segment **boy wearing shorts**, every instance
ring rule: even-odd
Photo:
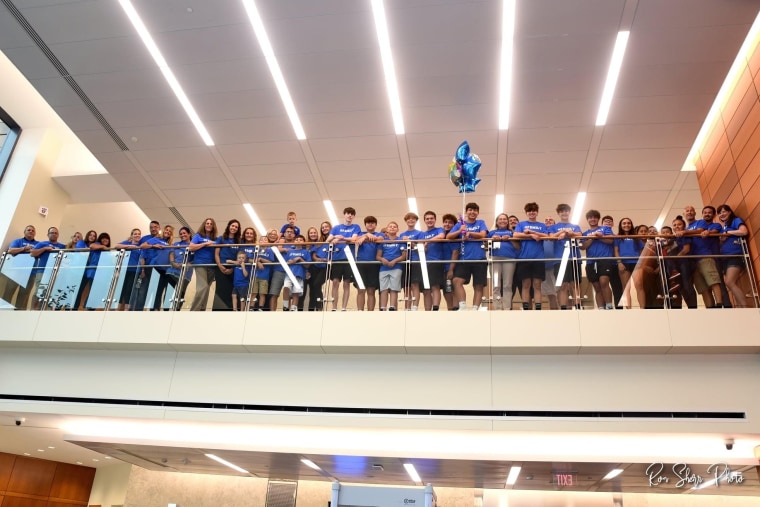
[[[232,301],[233,311],[243,311],[245,308],[245,303],[248,296],[248,292],[250,271],[246,268],[247,256],[246,251],[238,251],[233,272],[233,282]]]

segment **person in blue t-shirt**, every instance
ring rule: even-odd
[[[163,307],[167,287],[170,285],[170,278],[166,273],[171,266],[170,259],[170,255],[172,251],[171,247],[174,237],[174,230],[173,226],[168,225],[163,228],[162,234],[151,238],[146,243],[151,247],[142,251],[142,259],[143,267],[140,275],[142,279],[142,285],[149,284],[151,276],[158,276],[158,282],[156,286],[156,291],[151,309],[153,311],[160,311]],[[140,311],[143,309],[138,307],[136,310]]]
[[[418,239],[421,233],[415,228],[419,218],[417,214],[409,212],[403,217],[408,229],[399,234],[399,239],[406,241],[407,255],[406,261],[404,265],[403,283],[405,295],[405,310],[417,311],[420,297],[420,286],[422,279],[421,268],[419,262],[419,257],[414,240]]]
[[[380,311],[397,311],[398,295],[401,289],[402,265],[406,257],[406,246],[404,242],[400,241],[397,235],[398,231],[398,225],[395,221],[391,221],[385,228],[385,235],[377,250],[376,258],[381,264],[379,275],[380,297]]]
[[[253,285],[251,292],[253,299],[251,308],[255,311],[268,311],[267,299],[269,288],[269,281],[271,274],[271,263],[275,260],[274,256],[269,247],[270,243],[269,234],[260,238],[256,253],[256,264],[255,271],[253,275]],[[275,238],[277,236],[275,231]]]
[[[211,245],[215,244],[217,236],[217,224],[213,218],[207,218],[200,226],[195,234],[192,238],[189,246],[189,250],[194,256],[193,261],[196,281],[195,290],[195,295],[191,307],[191,311],[205,311],[207,306],[211,284],[215,281],[215,250]]]
[[[65,244],[58,242],[59,232],[56,227],[49,227],[47,232],[48,240],[37,243],[32,250],[30,254],[32,257],[36,258],[35,267],[32,271],[32,278],[31,293],[33,297],[32,309],[37,310],[41,310],[41,301],[38,297],[38,293],[40,284],[51,253],[65,248]]]
[[[509,222],[507,213],[501,213],[496,217],[494,230],[489,231],[487,237],[491,239],[493,267],[492,277],[495,310],[512,310],[512,286],[516,265],[514,261],[517,257],[520,246],[518,242],[512,241],[513,233],[509,228]]]
[[[600,309],[613,309],[612,294],[610,283],[610,275],[616,264],[611,258],[613,254],[613,238],[603,238],[607,236],[613,236],[613,231],[607,226],[599,226],[601,215],[599,211],[592,209],[585,214],[589,227],[583,234],[586,239],[581,242],[580,248],[586,252],[586,270],[587,278],[594,288],[596,305]]]
[[[517,267],[518,277],[521,281],[521,297],[523,310],[532,310],[535,303],[535,310],[542,310],[542,298],[541,285],[545,278],[546,264],[543,260],[545,257],[543,240],[549,236],[546,226],[543,222],[536,221],[539,211],[538,203],[530,202],[523,207],[528,220],[519,222],[515,228],[514,237],[522,240],[518,257],[521,261]],[[533,300],[531,300],[531,287],[533,291]]]
[[[295,243],[293,247],[285,253],[285,259],[291,270],[295,279],[295,283],[288,275],[284,282],[284,287],[283,298],[289,298],[290,305],[290,311],[297,311],[299,299],[303,293],[306,274],[308,266],[305,263],[309,262],[311,254],[309,249],[304,248],[305,238],[301,235],[295,236]]]
[[[75,299],[74,305],[71,309],[80,310],[85,310],[89,295],[96,272],[100,257],[102,251],[110,248],[110,236],[106,233],[102,233],[98,236],[95,230],[90,230],[86,235],[84,239],[77,243],[76,248],[81,249],[89,248],[90,252],[88,256],[87,263],[80,286]]]
[[[568,251],[568,259],[564,273],[560,274],[561,261],[554,261],[553,265],[554,273],[557,280],[562,274],[562,283],[559,290],[558,300],[561,310],[569,310],[569,294],[572,285],[576,309],[581,309],[579,289],[581,278],[580,253],[577,247],[572,246],[572,240],[581,236],[582,232],[579,225],[570,223],[571,208],[569,204],[558,204],[556,211],[561,220],[548,228],[548,233],[555,239],[552,257],[560,259],[564,256],[566,247]]]
[[[138,268],[136,279],[130,299],[129,304],[130,309],[140,311],[144,309],[149,288],[149,276],[145,277],[145,269]],[[155,244],[148,243],[150,240],[162,236],[162,231],[159,221],[154,220],[149,223],[149,235],[141,236],[138,244],[141,250],[140,257],[142,260],[142,250],[155,248]],[[151,274],[150,267],[146,273]]]
[[[232,311],[245,311],[245,306],[248,294],[250,279],[250,274],[248,263],[248,256],[246,252],[242,250],[238,250],[236,259],[232,264],[233,273],[232,296]]]
[[[321,223],[317,242],[310,247],[311,259],[314,263],[311,267],[310,290],[310,295],[308,307],[309,311],[318,311],[323,309],[324,297],[324,288],[327,272],[327,263],[330,252],[330,245],[326,242],[332,229],[332,225],[328,222]]]
[[[445,285],[445,276],[443,268],[444,243],[442,243],[445,237],[444,229],[436,226],[437,215],[433,211],[429,210],[424,213],[423,218],[426,229],[419,234],[419,239],[426,240],[424,246],[429,283],[429,289],[422,288],[424,300],[424,306],[426,311],[438,311],[440,306],[441,296],[441,291]]]
[[[241,239],[242,229],[240,223],[237,219],[230,219],[222,235],[217,238],[216,243],[224,246],[215,249],[214,256],[216,267],[215,277],[216,281],[216,285],[214,298],[212,306],[212,311],[228,311],[232,310],[232,280],[233,270],[227,266],[227,263],[236,259]]]
[[[719,242],[718,235],[722,229],[721,225],[714,223],[715,209],[711,206],[703,207],[701,220],[696,220],[696,209],[692,206],[685,206],[684,215],[687,225],[686,230],[674,233],[679,237],[684,236],[692,238],[690,255],[693,259],[691,267],[693,271],[691,279],[698,292],[702,297],[706,308],[719,308],[723,306],[723,297],[721,287],[721,278],[714,257],[703,257],[719,253]]]
[[[462,262],[456,262],[453,279],[455,299],[457,300],[459,310],[466,310],[466,298],[464,285],[468,284],[471,276],[473,280],[473,309],[478,309],[482,302],[483,290],[487,281],[487,270],[486,253],[483,242],[489,232],[484,221],[478,219],[479,211],[479,205],[473,201],[465,205],[465,216],[447,235],[447,239],[461,239],[459,258]]]
[[[15,305],[16,308],[26,310],[31,287],[28,282],[31,281],[31,273],[30,278],[25,286],[21,286],[9,278],[6,278],[6,286],[3,295],[3,299],[10,304],[17,290]],[[21,254],[25,255],[29,255],[38,243],[35,239],[36,233],[36,228],[32,225],[25,226],[24,237],[13,240],[9,246],[8,253],[13,256]]]
[[[725,203],[717,207],[718,217],[722,226],[721,231],[723,235],[721,239],[720,253],[724,255],[741,256],[743,252],[741,238],[748,236],[748,229],[743,220],[735,215],[731,207]],[[726,286],[734,296],[734,307],[747,307],[745,292],[738,283],[739,278],[745,268],[744,261],[741,257],[722,258],[722,263]]]
[[[630,280],[644,246],[643,242],[640,238],[635,238],[634,225],[630,218],[625,217],[621,219],[618,225],[618,237],[614,239],[613,248],[616,263],[618,270],[623,292],[623,304],[626,309],[630,309],[632,304],[631,295],[631,285]]]
[[[327,242],[332,244],[333,250],[330,277],[332,284],[332,311],[337,311],[338,291],[342,280],[343,293],[342,300],[341,311],[346,311],[347,306],[350,294],[350,286],[353,280],[353,273],[349,263],[344,249],[347,243],[353,244],[358,238],[361,232],[360,226],[352,223],[357,211],[352,207],[346,207],[343,211],[344,219],[344,223],[333,227],[327,240]]]
[[[379,271],[380,267],[376,259],[378,246],[377,242],[383,239],[383,234],[376,232],[377,224],[377,219],[373,216],[368,216],[364,218],[364,223],[366,231],[361,233],[356,242],[357,248],[357,254],[356,258],[358,270],[363,282],[365,289],[360,289],[356,283],[353,283],[357,289],[357,309],[362,312],[365,308],[365,301],[367,311],[374,311],[376,304],[376,293],[379,286]]]
[[[269,311],[276,311],[280,295],[283,291],[287,276],[283,267],[277,258],[275,252],[271,251],[275,260],[271,270],[268,299],[269,303]],[[286,257],[287,252],[294,247],[295,239],[295,229],[291,226],[287,226],[281,238],[275,240],[269,250],[275,247],[282,256],[285,261]],[[283,311],[288,311],[290,299],[289,295],[285,294],[283,298]],[[274,230],[269,233],[271,243],[273,231],[276,236],[276,231]]]
[[[458,257],[459,253],[460,242],[456,241],[445,240],[442,244],[442,259],[446,261],[443,265],[444,282],[443,283],[443,297],[446,302],[448,312],[458,310],[458,305],[454,300],[454,291],[453,282],[455,262]],[[442,216],[444,239],[446,238],[458,221],[455,215],[448,213]]]
[[[170,284],[174,286],[175,290],[176,310],[181,310],[184,303],[186,289],[192,277],[193,271],[192,262],[193,254],[189,253],[188,248],[192,237],[192,233],[188,227],[184,226],[179,229],[179,238],[181,239],[173,244],[174,248],[170,249],[169,259],[171,267],[167,270],[167,274],[170,280]],[[188,261],[185,270],[184,277],[181,278],[181,270],[187,255]]]
[[[292,227],[294,230],[296,236],[300,234],[300,228],[296,224],[297,219],[297,215],[293,210],[287,213],[286,220],[288,221],[284,224],[283,224],[279,232],[278,240],[284,235],[285,231],[288,227]]]
[[[123,280],[118,302],[117,310],[122,311],[129,310],[132,293],[134,289],[134,285],[139,268],[140,254],[140,242],[142,238],[141,229],[135,228],[130,231],[128,239],[120,242],[115,246],[120,249],[124,249],[128,255],[126,267],[122,266],[122,270],[125,270],[125,275]]]

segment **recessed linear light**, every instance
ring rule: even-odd
[[[254,0],[243,0],[243,4],[261,49],[264,55],[271,74],[296,136],[300,140],[305,140],[306,136],[279,65]]]
[[[119,0],[120,5],[125,12],[141,39],[161,71],[164,77],[196,129],[203,141],[208,146],[214,146],[214,143],[184,91],[165,60],[159,49],[130,0]]]
[[[629,31],[620,31],[617,36],[608,72],[596,121],[596,126],[602,126],[606,124],[609,111],[622,65],[623,60],[630,33]]]
[[[84,464],[80,461],[77,461],[76,464],[80,465]]]
[[[406,463],[403,465],[412,481],[416,483],[423,483],[413,464],[409,463]]]
[[[45,452],[45,450],[43,449],[37,449],[38,452]]]
[[[267,230],[263,223],[260,219],[250,203],[244,203],[243,206],[245,210],[253,222],[255,226],[258,230],[260,235],[267,235]]]
[[[337,225],[340,223],[337,216],[332,203],[330,200],[323,200],[323,204],[328,216],[333,226]]]
[[[497,215],[504,212],[504,204],[505,198],[504,194],[497,194],[495,197],[495,214]]]
[[[24,452],[23,455],[27,456],[31,456],[31,454],[26,452]]]
[[[756,46],[757,39],[760,37],[760,12],[756,17],[742,45],[739,50],[733,63],[710,109],[681,170],[684,171],[696,171],[696,165],[695,160],[699,151],[701,150],[721,110],[732,94],[744,68],[747,64],[747,58],[750,56],[749,51]]]
[[[417,202],[415,197],[409,197],[408,199],[408,203],[409,211],[419,216],[419,212]],[[415,229],[420,230],[420,222],[419,219],[415,226]]]
[[[500,71],[499,126],[500,131],[509,129],[511,96],[513,57],[516,4],[516,0],[503,0],[502,27],[502,41]]]
[[[55,447],[53,446],[48,446],[48,449],[55,449]]]
[[[304,458],[303,457],[300,461],[305,465],[315,470],[320,471],[321,471],[321,468],[312,461],[308,459]]]
[[[205,456],[215,461],[241,473],[250,475],[250,472],[219,457],[213,454],[205,454]]]
[[[571,224],[578,224],[579,220],[583,214],[583,208],[587,196],[587,192],[579,192],[576,199],[573,209],[573,214],[571,218]]]
[[[521,471],[521,467],[519,466],[512,466],[510,469],[506,482],[506,485],[514,485],[516,482],[519,475]]]
[[[602,480],[609,480],[614,478],[621,474],[624,470],[622,469],[613,469],[605,475]]]
[[[401,108],[400,99],[390,43],[386,16],[384,7],[383,0],[372,0],[371,4],[381,55],[387,90],[394,126],[395,134],[400,135],[405,133]]]

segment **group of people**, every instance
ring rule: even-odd
[[[684,213],[659,231],[652,226],[635,226],[630,217],[620,220],[615,234],[613,218],[590,209],[586,214],[587,230],[570,222],[571,206],[562,203],[556,207],[557,218],[538,219],[539,205],[533,202],[525,204],[525,220],[501,212],[491,229],[480,219],[478,203],[467,203],[463,217],[445,214],[439,227],[435,211],[423,213],[424,227],[418,228],[419,216],[410,212],[403,217],[404,231],[394,220],[379,229],[376,217],[364,217],[364,230],[355,222],[356,212],[351,206],[343,209],[343,223],[335,225],[325,222],[301,234],[295,211],[287,214],[287,223],[259,238],[254,227],[243,228],[236,218],[229,221],[221,234],[213,217],[205,219],[196,232],[182,226],[176,239],[174,228],[151,221],[149,236],[134,228],[127,239],[113,245],[109,233],[75,233],[67,245],[58,242],[58,228],[49,227],[46,241],[37,242],[35,226],[26,226],[23,237],[13,241],[8,251],[10,255],[28,254],[37,259],[26,287],[8,281],[3,298],[10,303],[16,292],[16,308],[27,308],[30,293],[35,295],[31,308],[40,309],[36,292],[50,254],[65,247],[90,251],[72,309],[85,309],[101,252],[122,249],[129,256],[121,268],[125,271],[118,297],[118,310],[144,310],[150,281],[155,276],[152,310],[163,309],[167,287],[173,287],[180,308],[189,282],[195,276],[195,293],[189,309],[199,311],[207,309],[211,286],[215,284],[212,309],[277,311],[281,303],[284,311],[321,310],[330,302],[332,311],[347,310],[352,284],[357,288],[356,305],[358,310],[399,310],[399,292],[405,290],[405,310],[437,311],[445,300],[448,311],[468,309],[464,287],[473,281],[473,309],[481,306],[491,264],[493,308],[511,310],[515,292],[519,292],[523,310],[540,309],[545,295],[552,310],[580,307],[579,284],[585,259],[585,275],[593,287],[596,307],[600,309],[631,308],[631,287],[635,288],[640,308],[668,306],[678,308],[683,300],[690,309],[697,306],[697,293],[702,295],[705,307],[746,306],[746,299],[738,281],[744,268],[740,238],[749,234],[746,226],[727,204],[704,207],[699,221],[693,206],[685,206]],[[664,272],[658,259],[664,256]],[[734,256],[715,259],[714,255]]]

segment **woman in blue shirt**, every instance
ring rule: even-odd
[[[141,236],[141,230],[137,228],[131,230],[128,240],[118,243],[118,247],[129,251],[129,256],[126,271],[121,290],[118,303],[117,310],[122,311],[129,310],[129,304],[134,284],[140,257],[139,251],[136,251],[139,247]]]
[[[644,245],[642,239],[631,237],[635,234],[633,222],[630,218],[624,218],[619,221],[618,234],[619,237],[614,239],[613,247],[615,257],[622,257],[625,259],[617,259],[616,263],[622,285],[624,288],[624,305],[626,309],[631,309],[631,286],[630,282],[631,276],[635,268]]]
[[[722,233],[720,251],[721,255],[733,255],[742,256],[743,252],[740,238],[748,236],[748,229],[743,220],[735,215],[731,207],[727,204],[723,204],[717,208],[718,217],[722,225]],[[734,298],[734,307],[747,307],[745,292],[737,282],[744,269],[744,260],[740,257],[733,257],[731,258],[724,258],[721,262],[724,274],[724,280],[727,287],[731,292]]]
[[[73,309],[84,310],[86,305],[95,275],[97,266],[100,258],[100,252],[110,247],[110,236],[106,233],[101,233],[99,237],[95,230],[90,230],[83,239],[76,244],[75,248],[80,249],[89,249],[90,251],[82,280],[74,304]]]
[[[234,267],[226,265],[235,261],[237,257],[238,246],[241,242],[241,235],[242,229],[238,220],[232,219],[228,223],[222,235],[217,238],[216,243],[220,245],[227,245],[215,249],[214,256],[216,267],[215,277],[216,281],[216,285],[215,294],[212,307],[212,311],[232,311],[232,301],[233,279]]]
[[[194,253],[194,268],[196,275],[196,292],[191,307],[191,311],[205,311],[209,297],[210,285],[214,282],[215,274],[214,248],[210,247],[215,243],[217,235],[217,226],[214,218],[207,218],[201,225],[196,233],[193,237],[188,248],[190,252]]]
[[[509,227],[509,219],[507,213],[501,213],[496,218],[495,229],[489,232],[487,237],[493,239],[492,244],[493,274],[492,272],[493,293],[495,297],[494,304],[494,309],[512,310],[512,286],[516,265],[514,261],[518,254],[519,244],[515,249],[515,242],[510,241],[513,234]]]

